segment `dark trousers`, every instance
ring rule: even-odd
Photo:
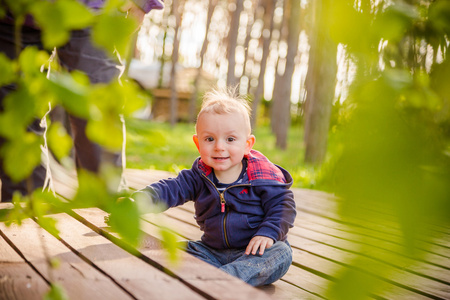
[[[73,31],[71,37],[68,43],[57,50],[58,57],[60,64],[69,71],[78,70],[84,72],[89,76],[91,83],[106,83],[119,76],[118,62],[111,59],[101,50],[95,47],[91,42],[89,29]],[[110,157],[116,165],[120,164],[119,155],[111,154],[105,154],[101,147],[88,139],[85,132],[87,121],[77,117],[69,115],[70,128],[74,142],[74,156],[77,168],[82,168],[94,172],[98,172],[102,161],[102,157]],[[1,202],[11,201],[12,195],[14,191],[18,191],[23,194],[27,194],[29,188],[35,188],[43,185],[45,177],[45,168],[38,166],[30,177],[22,182],[14,182],[4,173],[2,158],[0,159]],[[14,25],[0,22],[0,51],[12,59],[16,57],[14,30]],[[35,46],[43,50],[41,39],[41,31],[37,29],[23,26],[21,35],[22,43],[21,49],[30,46]],[[0,111],[2,108],[4,98],[10,91],[14,90],[14,86],[4,86],[0,88]],[[40,132],[39,126],[35,124],[30,124],[30,130]],[[0,147],[4,144],[5,140],[0,137]]]

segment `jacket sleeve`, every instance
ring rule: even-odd
[[[280,185],[281,186],[277,186],[263,187],[265,186],[258,187],[262,205],[265,215],[264,219],[255,235],[264,236],[271,238],[275,241],[284,240],[290,228],[293,228],[296,215],[296,207],[294,199],[293,192],[285,187]]]
[[[142,213],[153,212],[160,212],[172,207],[181,205],[190,200],[194,200],[196,194],[199,187],[198,182],[195,177],[192,170],[182,170],[176,178],[165,179],[149,185],[142,189],[132,194],[132,198],[136,201],[139,208]]]
[[[164,5],[163,0],[133,0],[134,3],[139,7],[146,13],[150,12],[150,10],[155,9],[163,9],[164,7]]]

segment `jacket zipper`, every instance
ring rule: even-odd
[[[231,248],[229,243],[226,229],[226,223],[228,212],[228,206],[226,209],[226,212],[223,219],[223,230],[224,234],[225,242],[228,248]],[[223,198],[223,195],[222,196]]]
[[[225,206],[226,202],[224,196],[225,189],[221,194],[219,191],[220,198],[221,208],[221,212],[224,213],[225,211]]]
[[[223,230],[225,241],[226,244],[228,248],[232,248],[231,247],[229,243],[226,228],[226,223],[228,212],[228,208],[226,205],[226,201],[224,195],[225,191],[229,189],[229,188],[243,186],[251,186],[251,184],[239,184],[227,187],[226,189],[221,192],[220,192],[212,181],[204,174],[201,174],[211,183],[218,193],[220,198],[221,212],[221,213],[225,213],[223,221]]]

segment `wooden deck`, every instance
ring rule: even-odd
[[[378,288],[371,296],[376,299],[450,299],[450,228],[435,227],[435,238],[425,241],[418,247],[420,255],[413,258],[404,254],[399,244],[400,231],[394,224],[376,223],[376,212],[372,213],[373,218],[365,217],[342,220],[337,212],[338,200],[323,192],[300,189],[294,189],[298,213],[294,228],[289,232],[289,240],[294,252],[294,261],[288,273],[274,284],[256,289],[180,251],[182,262],[178,267],[170,264],[157,239],[159,232],[156,225],[162,222],[177,232],[180,240],[200,239],[201,233],[193,217],[193,204],[189,203],[156,216],[151,214],[143,216],[142,228],[146,236],[137,256],[133,255],[116,245],[117,241],[114,234],[109,233],[103,217],[107,214],[96,208],[77,210],[73,216],[62,214],[54,215],[61,233],[60,241],[42,229],[33,220],[26,220],[21,227],[0,225],[0,299],[40,299],[49,288],[47,283],[53,280],[63,285],[71,299],[281,299],[324,299],[331,298],[326,290],[338,280],[340,274],[347,270],[356,270],[371,278],[373,285]],[[156,180],[170,176],[167,172],[132,170],[126,170],[127,183],[131,188],[138,189]],[[57,190],[62,195],[68,197],[73,194],[74,177],[58,174]],[[51,272],[47,269],[46,257],[59,259],[60,267]],[[384,270],[378,274],[369,271]],[[351,261],[357,261],[359,265],[352,265]],[[0,203],[0,208],[9,206]]]

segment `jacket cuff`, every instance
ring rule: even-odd
[[[159,202],[157,193],[151,189],[147,188],[135,192],[130,196],[135,202],[138,208],[140,214],[153,213],[159,213],[164,211],[168,208]]]
[[[264,236],[270,238],[274,241],[274,244],[278,239],[278,234],[272,229],[268,227],[263,227],[258,230],[258,232],[254,235],[257,236]]]
[[[131,0],[146,13],[150,12],[153,9],[163,9],[164,7],[164,5],[163,0]]]

